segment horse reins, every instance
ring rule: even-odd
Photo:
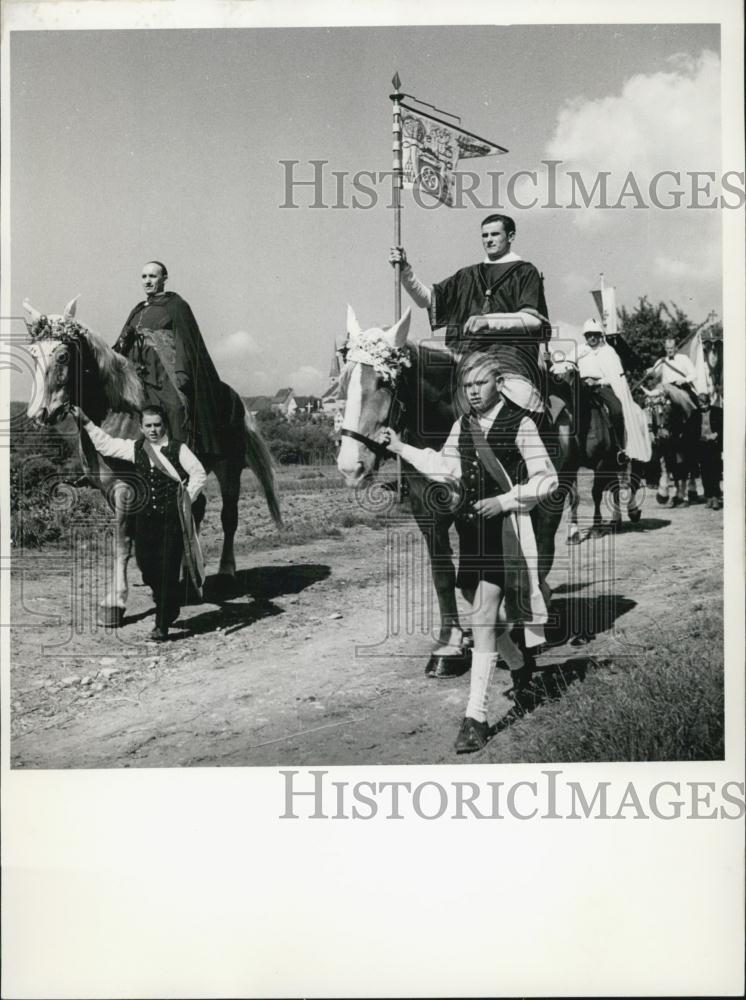
[[[393,456],[386,445],[356,431],[343,427],[340,432],[340,436],[348,437],[364,445],[380,460],[388,456]],[[399,397],[398,378],[397,383],[393,391],[389,390],[391,397],[391,403],[389,409],[389,421],[394,430],[398,430],[397,425],[406,412],[406,405]]]

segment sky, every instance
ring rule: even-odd
[[[478,197],[491,206],[492,172],[538,171],[536,191],[525,179],[515,186],[519,199],[546,198],[544,159],[560,160],[557,202],[568,204],[567,171],[578,170],[590,188],[596,171],[609,171],[609,202],[616,202],[629,172],[634,172],[649,208],[636,208],[631,196],[618,209],[506,208],[518,224],[514,249],[543,272],[551,319],[562,336],[573,337],[595,309],[590,294],[602,271],[621,305],[633,307],[640,296],[676,303],[698,322],[722,307],[721,220],[717,209],[651,207],[647,184],[659,170],[721,172],[719,27],[707,25],[522,26],[13,32],[11,47],[11,295],[14,314],[26,296],[42,312],[56,313],[79,292],[78,318],[113,343],[133,305],[142,298],[139,277],[142,264],[154,258],[167,262],[169,285],[190,302],[221,375],[244,395],[270,394],[285,385],[304,395],[326,389],[335,336],[343,332],[348,301],[364,327],[393,321],[393,273],[387,261],[395,224],[388,187],[380,185],[374,207],[352,208],[349,179],[337,208],[333,172],[386,171],[391,168],[391,77],[398,70],[404,91],[462,117],[464,127],[508,148],[507,155],[465,162],[479,177]],[[482,258],[478,227],[487,210],[476,206],[425,208],[404,191],[403,242],[419,277],[428,284]],[[284,207],[289,159],[301,180],[312,178],[311,160],[326,160],[322,199],[326,207],[312,208],[313,190],[295,188],[296,207]],[[426,315],[418,309],[411,328],[414,339],[430,335]],[[14,375],[12,398],[28,395],[28,376]]]

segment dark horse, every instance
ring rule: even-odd
[[[676,483],[676,493],[668,502],[668,507],[676,507],[688,504],[687,483],[690,477],[695,478],[699,468],[702,413],[692,394],[674,384],[663,384],[646,400],[657,449],[665,463],[666,469]]]
[[[722,475],[723,427],[723,350],[722,333],[718,330],[710,330],[702,334],[703,351],[708,377],[708,393],[704,400],[700,397],[704,407],[703,418],[703,432],[708,421],[710,434],[702,434],[700,462],[704,490],[707,506],[716,510],[722,508],[722,493],[720,483]]]
[[[640,488],[644,464],[634,460],[621,467],[617,459],[618,447],[613,438],[609,417],[600,396],[594,391],[593,386],[580,378],[577,365],[572,361],[566,360],[552,366],[552,378],[570,386],[573,401],[572,408],[577,424],[577,433],[573,440],[577,451],[568,467],[570,507],[571,515],[568,527],[567,544],[579,544],[582,540],[577,523],[578,498],[577,473],[581,466],[593,471],[592,497],[594,506],[593,522],[590,535],[621,525],[622,517],[620,500],[623,486],[629,489],[627,511],[630,521],[637,522],[641,519],[641,510],[637,502],[637,492]],[[608,490],[613,507],[611,521],[605,525],[601,512],[602,495]]]
[[[361,330],[351,310],[348,314],[348,340],[340,347],[345,361],[341,382],[347,398],[338,466],[350,487],[362,487],[372,477],[386,451],[375,439],[386,424],[406,433],[406,441],[418,447],[441,449],[458,414],[454,406],[455,357],[448,349],[408,343],[409,312],[392,328]],[[455,569],[448,532],[454,520],[448,490],[402,462],[403,476],[410,499],[412,512],[426,543],[440,614],[438,645],[430,658],[426,672],[431,676],[446,676],[467,668],[469,662],[458,614],[455,591]],[[548,604],[550,593],[546,580],[554,561],[556,532],[563,514],[564,496],[559,496],[572,451],[569,417],[562,415],[545,442],[560,477],[559,495],[533,509],[532,518],[538,553],[538,575]]]
[[[133,364],[110,348],[103,340],[75,320],[75,299],[66,308],[62,316],[43,316],[24,301],[32,343],[30,350],[35,362],[35,382],[27,414],[38,423],[52,425],[65,418],[71,405],[79,406],[93,421],[114,437],[135,438],[139,435],[139,411],[144,402],[143,391]],[[220,486],[222,501],[221,520],[224,537],[218,574],[235,576],[234,538],[238,523],[238,502],[242,468],[251,468],[258,478],[276,524],[282,523],[275,491],[272,459],[265,443],[235,390],[224,384],[226,454],[205,469],[215,474]],[[116,518],[112,583],[99,608],[99,624],[117,627],[122,621],[128,597],[127,564],[132,552],[133,508],[140,501],[131,465],[99,456],[85,431],[80,433],[80,458],[88,480],[104,494]],[[194,512],[197,523],[204,514],[204,503],[196,502]]]

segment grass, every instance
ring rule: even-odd
[[[724,755],[723,634],[719,608],[714,601],[710,606],[712,617],[697,613],[690,622],[686,636],[665,636],[654,652],[646,651],[635,657],[613,658],[588,671],[582,683],[559,679],[542,689],[542,681],[537,682],[539,706],[510,728],[505,746],[498,735],[493,749],[508,751],[505,760],[535,763],[722,760]]]

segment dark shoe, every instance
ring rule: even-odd
[[[167,640],[168,636],[168,628],[163,629],[156,626],[148,635],[149,640],[158,642]]]
[[[471,651],[467,649],[460,654],[450,655],[431,655],[426,666],[425,675],[430,678],[448,678],[461,676],[470,670],[471,663]]]
[[[668,509],[673,509],[685,505],[686,502],[678,496],[672,496],[668,501],[666,505]]]
[[[711,509],[716,510],[721,510],[723,507],[723,503],[722,498],[716,498],[712,498]]]
[[[465,717],[461,725],[455,744],[456,753],[460,754],[476,752],[484,748],[489,738],[489,726],[487,722],[481,722],[470,717]]]
[[[534,664],[532,654],[524,652],[524,667],[511,672],[513,686],[507,693],[513,700],[516,714],[521,715],[534,704],[534,695],[532,687],[532,680]]]
[[[530,688],[533,674],[533,669],[531,665],[525,665],[517,670],[511,671],[511,677],[513,681],[513,686],[511,690],[514,697],[521,694]]]

